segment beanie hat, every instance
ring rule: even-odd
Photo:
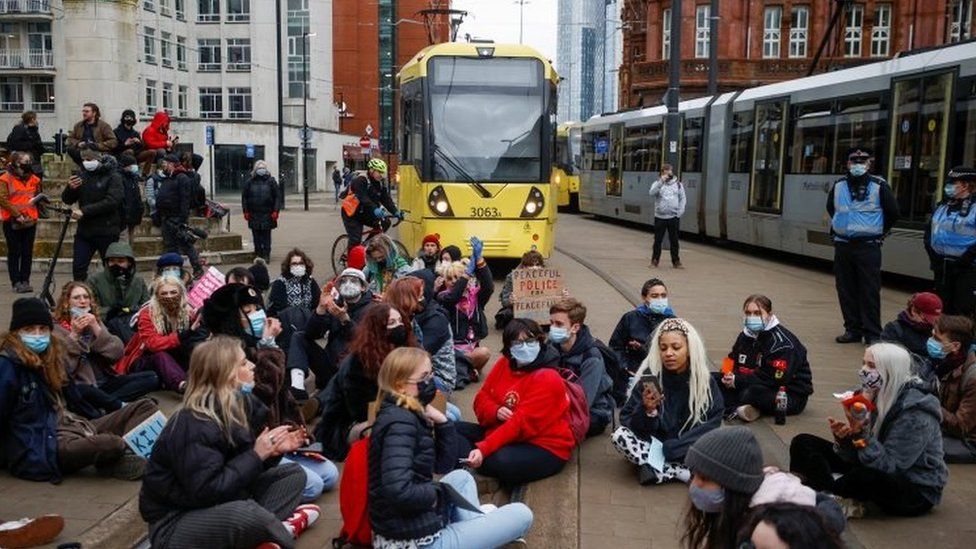
[[[24,297],[14,301],[12,308],[12,315],[10,325],[10,331],[12,332],[28,326],[43,325],[53,329],[52,315],[46,304],[38,298]]]
[[[165,163],[166,162],[177,164],[181,164],[179,156],[173,153],[169,153],[164,155],[162,159]]]
[[[266,262],[262,258],[258,257],[254,259],[252,266],[251,264],[248,268],[254,280],[254,287],[261,291],[267,291],[270,287],[270,277]]]
[[[119,166],[125,168],[137,164],[136,158],[130,154],[123,154],[119,156]]]
[[[183,256],[174,252],[169,252],[161,255],[158,259],[156,264],[157,268],[161,268],[169,266],[178,266],[182,268],[183,264]]]
[[[442,253],[448,253],[452,260],[453,261],[458,261],[462,258],[462,253],[459,247],[452,245],[443,248]]]
[[[352,268],[347,268],[341,272],[338,278],[349,277],[355,278],[360,281],[364,288],[368,285],[368,283],[365,275],[360,269]]]
[[[354,269],[361,270],[366,266],[366,248],[361,245],[357,245],[349,250],[347,260],[347,266]]]
[[[439,240],[440,236],[438,233],[434,233],[425,236],[422,241],[422,246],[428,243],[435,243],[440,249],[440,244]]]
[[[688,451],[684,461],[685,465],[694,473],[699,473],[729,490],[743,494],[752,495],[758,490],[764,479],[763,466],[763,456],[757,440],[748,428],[741,426],[718,428],[707,433],[697,440]]]

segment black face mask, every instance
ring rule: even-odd
[[[437,388],[433,379],[429,379],[417,383],[417,387],[418,393],[417,398],[422,405],[426,406],[432,402],[436,395]]]
[[[388,338],[391,343],[398,347],[406,345],[407,339],[407,330],[406,326],[401,325],[388,330]]]
[[[131,269],[127,267],[119,265],[111,265],[108,267],[110,272],[115,278],[120,279],[128,279],[131,275]]]

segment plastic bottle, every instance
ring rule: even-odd
[[[864,423],[868,419],[869,413],[867,406],[862,402],[855,402],[850,406],[850,411],[851,417],[857,421]]]
[[[775,405],[776,409],[775,416],[775,424],[780,425],[784,425],[786,422],[786,414],[788,403],[788,398],[785,386],[781,386],[778,391],[775,398]]]

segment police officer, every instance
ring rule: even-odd
[[[973,263],[976,258],[976,206],[973,195],[976,185],[976,169],[965,167],[955,167],[948,173],[948,181],[943,190],[943,200],[936,208],[925,234],[925,244],[933,271],[936,291],[943,301],[945,314],[956,315],[972,315],[976,309],[976,268]]]
[[[375,158],[368,161],[366,175],[358,175],[352,179],[346,197],[343,201],[341,217],[348,236],[348,250],[362,243],[363,226],[368,226],[381,228],[385,231],[389,228],[390,223],[386,216],[391,215],[403,218],[403,213],[399,212],[390,195],[388,188],[382,183],[387,174],[387,163],[381,159]]]
[[[898,204],[887,182],[881,178],[870,174],[872,155],[869,149],[861,147],[848,150],[847,175],[835,183],[828,196],[826,207],[831,219],[831,232],[835,245],[834,268],[837,292],[844,321],[845,332],[836,338],[837,343],[850,343],[864,341],[870,344],[880,339],[880,300],[881,250],[882,240],[899,218]]]

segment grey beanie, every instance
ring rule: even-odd
[[[750,430],[743,426],[734,426],[714,430],[707,433],[697,440],[688,450],[684,463],[693,473],[699,473],[729,490],[750,495],[758,490],[764,479],[762,451],[757,440]]]

